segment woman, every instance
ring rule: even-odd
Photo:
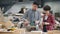
[[[54,16],[50,13],[51,7],[47,5],[43,7],[44,12],[43,21],[43,32],[47,32],[47,30],[53,30],[54,29],[55,21]]]

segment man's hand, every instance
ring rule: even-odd
[[[24,25],[28,25],[30,22],[27,20],[25,20]]]
[[[39,21],[35,21],[35,24],[39,24]]]

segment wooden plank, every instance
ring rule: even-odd
[[[9,31],[5,32],[0,32],[0,34],[21,34],[21,31],[18,29],[17,29],[13,32],[7,32]]]
[[[53,30],[53,34],[60,34],[60,30]]]
[[[53,34],[53,31],[48,31],[47,34]]]

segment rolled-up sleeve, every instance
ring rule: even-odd
[[[41,15],[39,11],[38,13],[38,20],[36,20],[40,22],[38,23],[41,23]]]
[[[38,16],[39,14],[38,18],[39,22],[41,19],[41,15],[39,11]]]

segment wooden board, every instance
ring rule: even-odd
[[[53,30],[53,34],[60,34],[60,30]]]
[[[5,32],[0,32],[0,34],[20,34],[21,33],[20,30],[16,29],[18,30],[16,30],[13,32],[7,32],[9,31]]]

